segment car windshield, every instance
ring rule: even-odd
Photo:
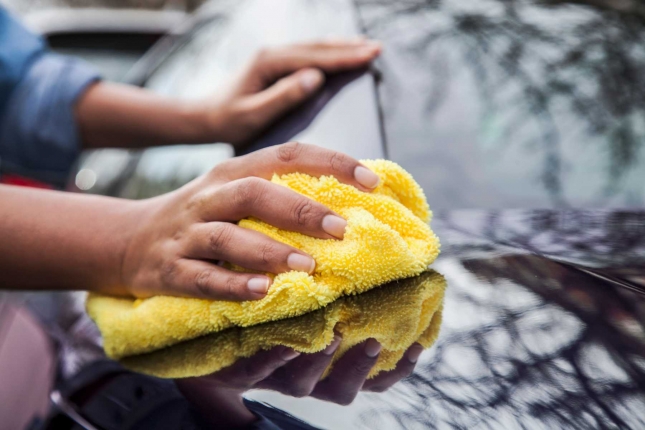
[[[422,186],[433,209],[560,207],[642,207],[645,203],[643,144],[645,133],[645,11],[637,2],[621,8],[615,2],[594,0],[508,2],[501,0],[474,2],[468,0],[396,2],[357,0],[355,14],[334,14],[334,8],[313,2],[281,2],[275,13],[295,8],[303,19],[259,38],[256,30],[267,9],[251,0],[243,2],[214,2],[209,13],[218,18],[204,21],[169,54],[146,82],[150,89],[178,97],[199,97],[225,89],[228,77],[244,63],[258,46],[315,38],[323,26],[327,35],[334,35],[334,28],[345,28],[339,17],[354,15],[368,36],[383,41],[385,50],[376,65],[381,75],[378,90],[389,157],[409,170]],[[208,146],[160,148],[145,151],[125,196],[144,197],[177,187],[234,154],[230,146],[217,144]],[[242,11],[249,15],[232,30],[226,21]],[[318,25],[307,26],[313,16]],[[335,132],[343,135],[340,125]]]
[[[589,0],[519,1],[488,0],[477,2],[463,0],[415,2],[399,4],[359,0],[368,35],[385,41],[383,99],[390,154],[413,173],[426,191],[433,208],[477,207],[484,208],[569,206],[643,206],[645,194],[642,184],[645,173],[642,150],[645,131],[645,11],[638,1],[621,8],[618,2]]]

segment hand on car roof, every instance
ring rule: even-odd
[[[87,148],[112,147],[127,147],[131,148],[186,143],[202,143],[225,142],[240,147],[247,143],[285,114],[311,97],[324,85],[325,74],[363,68],[380,54],[381,46],[379,42],[358,38],[326,41],[262,49],[234,78],[226,94],[205,94],[202,100],[179,100],[161,96],[142,88],[103,82],[92,85],[80,98],[75,110],[83,145]]]
[[[365,67],[381,53],[381,46],[379,42],[359,38],[355,39],[341,39],[263,49],[257,53],[240,74],[236,76],[228,93],[214,100],[204,100],[205,110],[208,114],[208,122],[221,141],[242,145],[258,135],[264,129],[286,113],[307,100],[321,88],[325,80],[325,74],[351,70]]]

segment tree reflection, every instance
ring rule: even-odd
[[[642,428],[645,422],[640,412],[644,404],[642,394],[645,384],[645,333],[640,322],[645,308],[642,298],[625,290],[613,289],[599,280],[541,257],[511,255],[503,257],[465,261],[461,268],[466,274],[451,279],[442,266],[450,284],[446,301],[446,314],[462,312],[463,320],[454,315],[452,324],[446,320],[433,357],[425,367],[417,370],[398,392],[408,405],[403,414],[378,404],[369,412],[396,421],[401,427],[412,428],[415,422],[421,425],[460,428]]]
[[[449,281],[442,334],[435,346],[435,352],[395,393],[408,404],[403,413],[378,402],[370,412],[404,427],[429,426],[465,428],[643,428],[645,420],[640,412],[645,405],[645,295],[642,289],[632,290],[598,277],[597,273],[613,273],[618,277],[642,275],[642,263],[645,256],[645,215],[641,212],[601,211],[519,211],[454,211],[439,215],[432,224],[444,243],[442,255],[435,265]]]
[[[480,95],[465,103],[483,103],[481,122],[501,121],[501,132],[493,138],[502,146],[521,145],[527,157],[538,157],[541,161],[541,182],[555,204],[568,204],[565,188],[568,174],[578,159],[566,147],[575,143],[609,158],[605,172],[596,172],[605,176],[600,192],[606,198],[618,192],[631,168],[636,165],[645,133],[645,7],[640,1],[582,0],[510,1],[506,0],[464,1],[419,0],[396,2],[380,0],[358,0],[365,27],[370,36],[383,39],[415,60],[414,79],[425,79],[425,107],[428,116],[436,115],[446,102],[448,82],[453,79],[455,67],[469,69]],[[391,84],[385,88],[386,108],[401,109],[396,99],[401,83],[396,81],[395,65],[384,62],[385,81]],[[449,53],[458,53],[460,60],[451,61]]]
[[[645,286],[642,267],[645,260],[645,211],[583,210],[505,210],[503,211],[455,211],[440,215],[436,222],[441,230],[445,230],[444,242],[448,242],[451,252],[457,252],[464,258],[471,257],[478,248],[473,247],[473,237],[481,238],[480,248],[487,252],[496,247],[504,247],[508,253],[522,250],[574,265],[599,274],[615,276],[624,282],[630,281]]]

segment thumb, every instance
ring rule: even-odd
[[[293,108],[302,103],[314,94],[322,87],[325,79],[323,72],[318,69],[312,68],[306,68],[298,71],[279,80],[274,84],[268,88],[250,97],[254,108],[254,115],[262,122],[267,124],[283,115]]]

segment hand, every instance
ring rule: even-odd
[[[380,43],[361,39],[348,40],[332,41],[265,49],[258,53],[232,84],[228,85],[229,91],[201,101],[179,100],[162,96],[141,88],[107,82],[96,83],[81,94],[75,104],[75,115],[84,148],[121,147],[135,148],[183,143],[229,142],[239,147],[247,143],[273,122],[314,94],[323,85],[325,74],[367,66],[380,52]]]
[[[176,380],[176,384],[185,396],[201,411],[205,419],[224,425],[222,419],[230,427],[247,425],[257,419],[242,403],[242,394],[247,390],[260,388],[272,390],[295,397],[310,396],[346,406],[352,402],[360,390],[379,392],[385,391],[397,382],[411,374],[423,347],[417,343],[411,346],[393,370],[380,373],[374,378],[365,380],[377,360],[381,347],[377,341],[370,339],[348,350],[335,364],[330,374],[321,382],[320,378],[331,361],[334,353],[341,340],[337,336],[332,343],[323,351],[313,354],[300,354],[292,349],[280,346],[267,351],[261,351],[252,357],[239,360],[231,366],[209,376]]]
[[[260,233],[242,228],[234,224],[238,220],[252,216],[280,228],[326,239],[339,239],[343,237],[346,221],[328,208],[297,193],[267,180],[275,173],[303,172],[315,176],[330,175],[363,191],[371,191],[378,183],[378,176],[349,156],[310,145],[288,143],[229,160],[217,166],[208,174],[167,195],[141,202],[137,215],[138,226],[128,243],[122,259],[122,282],[133,296],[171,295],[224,300],[256,300],[264,297],[270,285],[270,278],[261,274],[241,273],[228,270],[215,263],[224,261],[252,270],[277,274],[291,270],[313,272],[315,265],[313,258],[304,252],[274,240]]]
[[[219,140],[238,145],[246,143],[277,119],[313,95],[324,83],[326,73],[336,72],[364,67],[380,54],[380,43],[363,39],[349,39],[263,49],[258,53],[239,75],[230,87],[230,91],[215,102],[211,100],[203,102],[202,106],[204,110],[207,126]]]

